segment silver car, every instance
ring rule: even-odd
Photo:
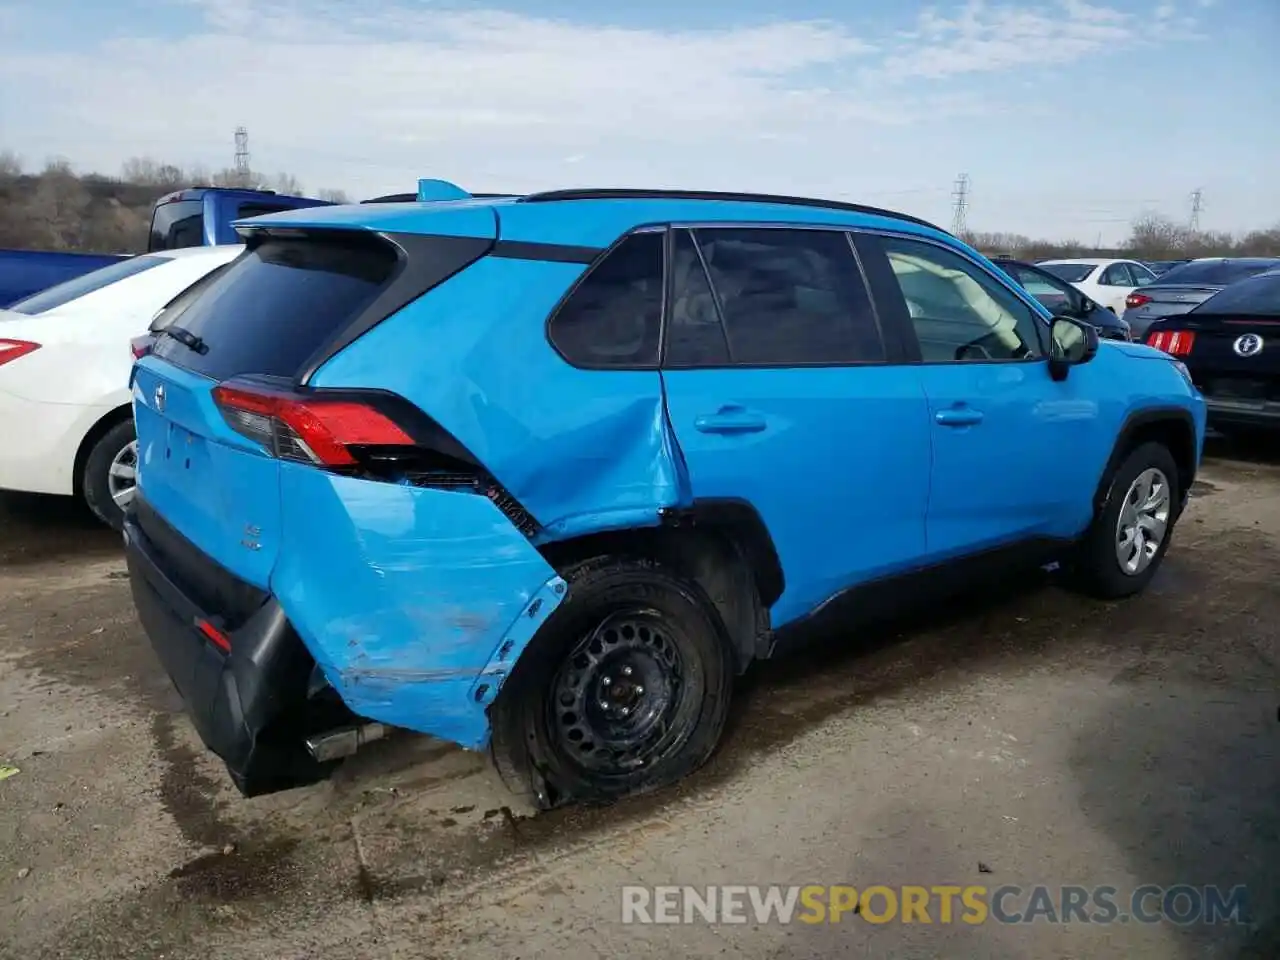
[[[1151,323],[1158,319],[1185,313],[1233,283],[1259,273],[1280,268],[1280,258],[1204,258],[1191,261],[1173,268],[1153,282],[1136,289],[1127,296],[1122,317],[1129,325],[1133,340],[1143,340]]]

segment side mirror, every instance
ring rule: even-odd
[[[1089,362],[1095,357],[1099,348],[1099,333],[1093,325],[1074,317],[1060,315],[1053,318],[1050,329],[1049,373],[1055,381],[1065,380],[1072,366]]]

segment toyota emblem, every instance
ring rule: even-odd
[[[1263,338],[1256,333],[1246,333],[1234,340],[1233,349],[1236,354],[1242,357],[1251,357],[1260,353],[1264,345]]]
[[[165,408],[165,391],[163,385],[157,385],[153,394],[153,400],[155,409],[159,412],[163,413]]]

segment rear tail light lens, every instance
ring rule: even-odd
[[[1183,357],[1187,356],[1192,352],[1196,335],[1194,331],[1180,330],[1173,331],[1167,330],[1149,332],[1147,339],[1147,344],[1174,356]]]
[[[31,353],[40,348],[40,344],[35,342],[12,339],[0,339],[0,365],[5,364]]]
[[[1135,308],[1140,307],[1148,303],[1152,302],[1152,298],[1144,294],[1134,292],[1128,295],[1125,300],[1125,304],[1127,308]]]
[[[131,352],[133,359],[137,360],[149,354],[152,350],[154,343],[154,338],[150,335],[143,336],[131,339]]]
[[[414,447],[414,440],[395,422],[371,405],[346,398],[336,399],[226,383],[214,388],[213,397],[227,423],[239,433],[260,443],[278,458],[328,467],[353,467],[358,461],[351,448],[364,446],[387,447]]]

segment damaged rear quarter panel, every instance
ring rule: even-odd
[[[482,748],[488,740],[486,709],[527,642],[558,604],[565,586],[533,546],[485,496],[336,476],[304,465],[281,464],[282,544],[271,588],[331,684],[351,709],[367,718],[441,737],[471,748]]]
[[[678,454],[665,417],[660,374],[655,370],[590,371],[573,368],[552,349],[545,335],[547,317],[585,268],[577,264],[486,257],[373,329],[324,365],[311,381],[317,387],[367,387],[391,390],[407,398],[462,442],[543,527],[542,539],[553,540],[595,531],[657,524],[659,510],[685,501]]]

